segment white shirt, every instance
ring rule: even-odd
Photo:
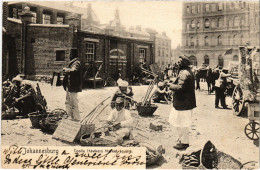
[[[133,120],[131,114],[129,110],[123,108],[122,110],[118,111],[115,109],[112,110],[109,115],[107,120],[109,121],[113,121],[120,122],[122,127],[132,127],[133,125]]]

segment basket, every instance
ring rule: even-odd
[[[32,127],[35,128],[40,128],[40,123],[39,125],[40,119],[41,121],[44,117],[44,115],[42,114],[40,114],[36,112],[31,112],[33,113],[29,113],[28,115],[32,124]]]
[[[137,110],[139,115],[142,116],[153,116],[154,112],[157,110],[158,106],[154,104],[150,104],[142,106],[141,103],[138,103],[137,106]]]

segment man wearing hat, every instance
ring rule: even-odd
[[[196,106],[195,89],[194,75],[189,67],[190,63],[190,61],[187,56],[181,56],[180,55],[178,64],[179,68],[179,72],[177,78],[174,83],[170,84],[170,88],[173,92],[173,107],[169,117],[169,123],[176,127],[178,132],[178,143],[173,147],[176,149],[181,150],[185,149],[189,147],[189,130],[191,126],[191,118],[193,111],[193,110]]]
[[[130,111],[124,108],[124,99],[121,97],[117,97],[115,101],[115,109],[112,110],[109,115],[107,121],[108,124],[112,125],[112,129],[111,129],[114,133],[111,134],[111,135],[116,137],[118,141],[122,141],[124,137],[129,137],[131,128],[133,124],[133,120]]]
[[[116,91],[113,97],[112,96],[111,104],[111,108],[114,108],[115,106],[115,102],[118,97],[122,97],[124,100],[125,107],[128,109],[130,108],[130,104],[132,103],[132,98],[134,94],[133,95],[132,87],[128,87],[128,82],[121,79],[120,78],[117,82],[119,88]]]
[[[66,92],[66,100],[65,104],[66,106],[66,110],[68,114],[72,119],[80,121],[80,117],[78,105],[78,97],[77,99],[78,92],[81,92],[82,90],[82,79],[81,74],[82,76],[81,64],[77,57],[77,55],[71,55],[70,58],[70,62],[67,68],[64,68],[63,71],[65,72],[65,76],[63,82],[63,86]]]

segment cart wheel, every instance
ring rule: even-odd
[[[247,137],[252,140],[259,140],[259,131],[260,133],[259,128],[259,123],[258,123],[254,121],[250,122],[245,126],[245,127],[244,131]]]
[[[232,99],[232,108],[234,115],[239,116],[237,115],[241,115],[240,114],[243,109],[245,103],[242,89],[238,86],[236,86],[233,92]]]

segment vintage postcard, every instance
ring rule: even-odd
[[[260,95],[259,82],[260,78],[259,15],[259,1],[104,1],[2,1],[2,53],[1,152],[1,168],[6,169],[259,169],[259,107]]]

